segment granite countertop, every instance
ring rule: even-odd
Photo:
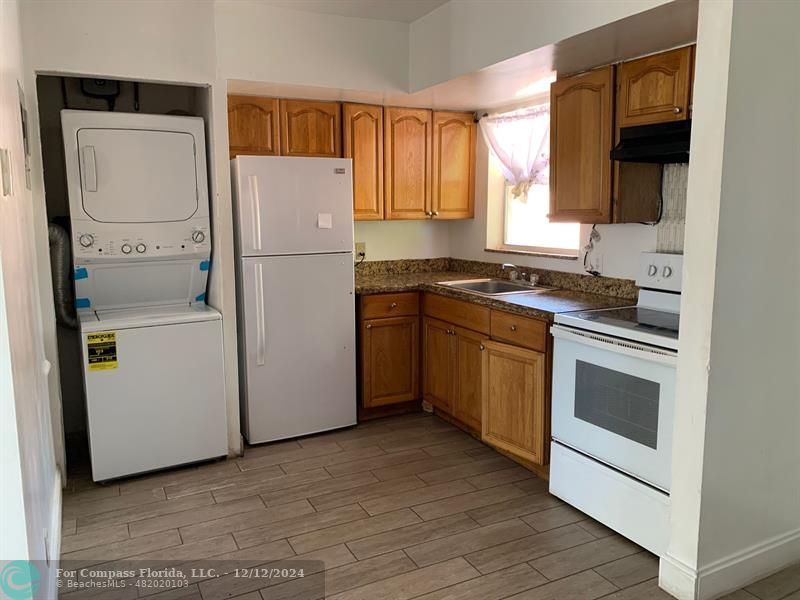
[[[564,289],[555,289],[550,291],[490,297],[445,286],[437,285],[437,282],[483,278],[487,275],[450,271],[383,274],[359,274],[356,269],[355,290],[358,295],[410,291],[425,291],[498,309],[552,321],[554,314],[575,311],[635,305],[635,301],[629,299]]]

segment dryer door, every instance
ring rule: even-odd
[[[192,217],[198,210],[198,192],[194,137],[188,133],[151,130],[86,128],[78,131],[78,139],[83,211],[93,220],[108,223],[144,223],[184,221]]]

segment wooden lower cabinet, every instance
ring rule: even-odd
[[[425,317],[423,326],[424,362],[424,398],[441,411],[451,416],[476,432],[481,431],[481,346],[488,336],[435,319]]]
[[[481,396],[482,348],[488,337],[480,333],[455,327],[455,355],[453,411],[453,416],[458,420],[476,431],[480,432],[482,424],[482,400]]]
[[[365,409],[415,400],[419,399],[419,316],[406,316],[375,319],[362,321],[361,342],[362,401]]]
[[[542,466],[546,457],[546,373],[546,354],[494,341],[485,341],[482,356],[482,440],[515,456]]]
[[[452,410],[453,384],[453,372],[452,368],[454,348],[455,343],[452,336],[453,326],[437,319],[425,318],[423,322],[423,398],[440,410],[450,414]]]

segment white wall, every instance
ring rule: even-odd
[[[800,91],[797,63],[800,51],[795,25],[800,19],[800,4],[775,1],[754,3],[725,1],[701,3],[694,110],[693,161],[690,165],[685,274],[677,390],[676,449],[673,467],[673,525],[668,558],[662,566],[661,584],[680,598],[711,598],[800,559],[800,438],[797,433],[800,419],[800,256],[795,235],[799,219],[797,166],[799,162],[800,113],[795,100]]]
[[[588,240],[591,225],[581,226],[581,253],[579,259],[575,260],[549,258],[483,251],[487,246],[487,228],[502,232],[504,180],[493,158],[489,159],[489,150],[482,136],[478,136],[476,155],[475,217],[473,220],[452,222],[450,226],[450,251],[452,257],[491,262],[509,262],[514,264],[575,273],[584,273],[582,249]],[[594,257],[602,255],[602,275],[635,280],[640,251],[655,251],[657,232],[655,226],[635,224],[618,225],[598,225],[602,240],[597,242]]]
[[[570,0],[539,0],[535,2],[524,2],[517,0],[451,0],[410,25],[410,91],[416,91],[484,68],[510,58],[554,43],[669,2],[669,0]]]
[[[172,0],[168,2],[144,2],[137,0],[37,0],[22,3],[26,63],[31,69],[55,73],[105,75],[119,78],[142,79],[190,83],[209,83],[213,81],[215,70],[213,3],[190,0]]]
[[[47,377],[42,316],[44,310],[53,311],[53,303],[42,304],[37,278],[30,275],[38,270],[37,252],[47,252],[36,244],[31,194],[26,186],[18,85],[24,84],[19,21],[16,0],[0,1],[0,148],[10,151],[12,189],[8,195],[0,195],[0,274],[3,278],[0,305],[0,376],[0,409],[3,421],[3,453],[0,457],[0,470],[3,474],[2,507],[11,511],[1,513],[3,537],[1,558],[39,560],[58,556],[60,545],[60,502],[61,480],[55,462]],[[56,597],[50,572],[43,572],[41,594],[45,597]]]
[[[361,90],[408,91],[409,25],[404,23],[319,14],[276,7],[253,0],[221,0],[216,3],[217,58],[220,73],[224,78],[287,84],[306,85]]]
[[[441,221],[363,221],[355,223],[355,242],[366,242],[366,261],[406,259],[417,259],[447,257],[451,255],[450,244],[449,223]]]

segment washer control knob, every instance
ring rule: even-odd
[[[196,243],[202,243],[205,239],[205,235],[203,231],[199,230],[194,230],[191,236],[191,239]]]
[[[92,246],[94,242],[94,237],[90,234],[83,234],[79,236],[79,242],[81,246],[87,248]]]
[[[672,276],[673,272],[672,268],[669,266],[664,266],[663,271],[662,269],[662,274],[664,278],[668,278]]]
[[[136,245],[136,249],[137,253],[144,253],[146,250],[146,246],[144,243],[140,243]]]
[[[132,252],[132,248],[130,244],[125,243],[121,246],[121,250],[123,254],[129,254]]]
[[[656,265],[652,264],[648,266],[648,275],[652,277],[656,276],[658,269]]]

